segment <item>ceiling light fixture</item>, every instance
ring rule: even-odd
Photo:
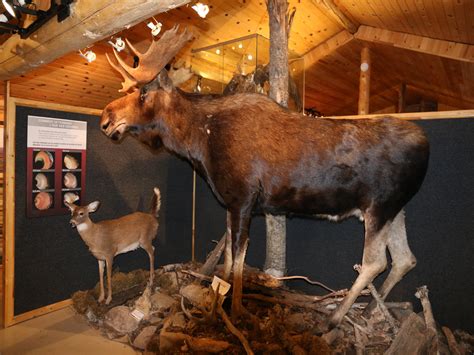
[[[209,12],[209,6],[199,2],[192,6],[192,7],[201,18],[205,18]]]
[[[162,25],[163,24],[159,22],[154,18],[152,19],[156,22],[153,22],[151,21],[147,23],[147,27],[149,27],[153,36],[157,36],[161,31]]]
[[[118,37],[115,41],[116,42],[110,41],[108,41],[109,44],[113,47],[114,47],[117,52],[120,52],[125,49],[125,42],[120,38],[122,37]]]
[[[80,56],[84,58],[89,63],[90,63],[96,60],[96,54],[91,50],[89,50],[84,53],[80,50],[79,51]]]

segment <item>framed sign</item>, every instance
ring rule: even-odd
[[[79,203],[85,198],[87,131],[87,122],[28,115],[27,127],[27,217],[34,217],[69,213],[64,201]]]

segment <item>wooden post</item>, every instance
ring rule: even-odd
[[[406,94],[406,83],[402,83],[400,86],[399,90],[398,107],[398,113],[403,113],[405,110],[406,101],[405,103]]]
[[[285,0],[268,0],[267,7],[269,15],[270,35],[270,52],[269,75],[270,91],[269,96],[282,106],[287,107],[289,94],[288,93],[288,43],[289,29],[291,21],[287,13],[289,3]],[[265,272],[277,277],[285,274],[286,270],[286,216],[280,216],[266,215],[266,258],[264,268]]]
[[[370,51],[368,47],[363,47],[361,54],[360,77],[359,93],[358,112],[359,115],[369,114],[370,88],[370,78],[371,68],[370,55]]]

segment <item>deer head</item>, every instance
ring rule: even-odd
[[[79,206],[69,202],[65,201],[65,205],[68,207],[71,212],[71,216],[70,223],[73,228],[74,228],[88,221],[89,219],[89,213],[94,213],[98,208],[101,202],[97,201],[92,202],[85,206]]]
[[[138,135],[144,131],[154,118],[163,116],[162,110],[166,110],[175,89],[172,81],[164,68],[169,61],[180,51],[193,36],[186,30],[180,33],[177,26],[165,32],[159,40],[153,42],[145,53],[141,53],[126,40],[127,44],[131,50],[139,59],[139,66],[134,68],[126,64],[114,49],[114,54],[116,61],[107,55],[110,65],[122,75],[123,80],[121,92],[132,92],[127,95],[112,102],[106,106],[103,112],[100,125],[103,132],[110,138],[114,140],[120,140],[126,132]],[[161,145],[159,138],[147,133],[142,136],[145,143],[155,147]]]

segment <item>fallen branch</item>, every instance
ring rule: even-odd
[[[441,328],[446,337],[448,344],[449,349],[452,355],[461,355],[461,350],[460,352],[459,346],[453,334],[449,328],[444,326]]]
[[[309,277],[303,276],[295,275],[293,276],[288,276],[280,277],[276,277],[277,280],[286,280],[301,279],[313,285],[317,285],[329,291],[330,292],[337,292],[322,283],[317,281],[313,281],[308,278]]]
[[[376,301],[377,305],[384,316],[386,320],[387,320],[394,332],[395,333],[397,333],[399,329],[394,318],[393,317],[389,312],[386,306],[377,291],[372,283],[370,282],[367,287],[375,301]],[[357,264],[353,266],[355,270],[360,273],[361,271],[361,265]]]
[[[209,255],[207,258],[205,263],[203,264],[199,270],[199,273],[203,275],[207,275],[207,276],[212,274],[217,264],[220,259],[223,252],[225,248],[226,238],[227,233],[224,233],[224,234],[214,249]]]
[[[217,311],[224,321],[226,326],[230,332],[238,338],[243,346],[245,350],[248,355],[253,355],[254,353],[250,347],[248,341],[245,337],[232,323],[223,308],[221,304],[217,304]]]
[[[436,325],[433,314],[431,304],[429,300],[428,293],[429,291],[426,285],[425,285],[418,288],[415,295],[420,301],[422,305],[425,320],[426,328],[432,332],[433,336],[433,341],[430,349],[434,354],[439,353],[439,348],[437,332]]]
[[[231,344],[225,341],[217,340],[201,337],[197,338],[181,333],[170,332],[162,330],[160,334],[160,353],[164,353],[176,351],[180,351],[185,344],[191,351],[205,353],[220,353],[224,352],[230,348]]]

